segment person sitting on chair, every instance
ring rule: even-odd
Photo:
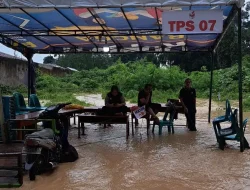
[[[150,115],[151,117],[155,122],[157,125],[159,122],[159,118],[155,115],[158,113],[157,109],[162,106],[160,104],[152,103],[152,99],[151,101],[152,95],[152,85],[150,84],[146,84],[143,90],[140,91],[138,95],[138,106],[141,107],[145,105],[146,112],[147,111]]]
[[[105,114],[106,115],[126,115],[127,113],[127,109],[125,101],[125,99],[122,93],[120,92],[118,87],[114,85],[113,87],[112,85],[110,92],[106,95],[105,102],[105,106],[103,107],[103,111]]]
[[[185,81],[185,85],[180,91],[179,98],[181,102],[185,112],[185,115],[187,119],[188,123],[188,127],[190,131],[196,131],[196,125],[195,127],[196,121],[196,91],[195,89],[191,87],[191,79],[187,78]]]

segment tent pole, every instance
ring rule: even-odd
[[[238,79],[239,85],[238,83],[239,93],[239,116],[240,132],[241,132],[240,139],[240,151],[243,152],[244,150],[244,140],[243,123],[243,113],[242,96],[242,58],[241,41],[241,32],[242,28],[241,13],[241,8],[238,8]]]
[[[29,103],[30,93],[31,95],[32,81],[32,76],[30,75],[32,75],[31,71],[32,73],[32,67],[31,69],[32,65],[31,65],[33,54],[29,52],[25,55],[28,61],[28,101]]]
[[[212,93],[213,79],[214,60],[214,54],[215,54],[213,50],[211,53],[211,65],[210,80],[210,87],[209,102],[208,119],[208,123],[210,123],[211,119],[211,107]]]

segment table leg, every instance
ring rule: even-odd
[[[82,135],[85,135],[85,128],[84,123],[81,123],[82,133]]]
[[[22,132],[23,131],[17,131],[17,140],[22,140],[22,134],[23,136]],[[18,122],[17,127],[18,125],[18,129],[22,129],[23,126],[21,122]]]
[[[134,127],[132,123],[132,136],[134,136]]]
[[[76,117],[75,113],[73,114],[74,120],[74,125],[76,125]]]
[[[80,138],[80,122],[78,117],[78,138]]]
[[[126,128],[126,139],[128,139],[129,135],[129,121],[127,121]]]
[[[149,135],[150,122],[150,118],[146,118],[147,124],[147,135]]]
[[[68,123],[68,127],[71,127],[70,122],[70,117],[67,117]]]
[[[131,117],[132,127],[133,129],[133,114],[132,112]]]

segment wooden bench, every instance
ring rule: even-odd
[[[128,138],[129,134],[129,117],[128,115],[124,116],[106,116],[88,115],[87,115],[82,114],[78,115],[78,138],[80,138],[80,129],[82,129],[82,135],[86,134],[85,133],[85,128],[84,123],[90,123],[107,124],[126,124],[126,138]]]

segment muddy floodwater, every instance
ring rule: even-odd
[[[175,129],[175,134],[168,134],[166,128],[163,128],[163,134],[158,136],[158,127],[156,127],[154,136],[151,132],[149,136],[146,135],[146,121],[142,120],[137,129],[134,137],[130,136],[126,141],[125,125],[115,125],[105,129],[101,126],[92,124],[86,124],[86,135],[78,139],[76,126],[73,125],[70,134],[70,142],[77,148],[80,157],[76,162],[72,163],[60,164],[58,168],[52,172],[38,176],[34,182],[29,181],[28,176],[24,176],[24,185],[18,189],[33,190],[123,190],[230,190],[250,190],[250,149],[241,154],[238,142],[229,142],[228,147],[223,151],[219,150],[216,141],[213,129],[207,122],[207,110],[203,112],[202,108],[199,108],[197,115],[197,132],[190,132],[183,126],[177,126]],[[185,124],[185,119],[183,115],[179,114],[179,118],[174,124]],[[224,112],[223,110],[217,111],[213,110],[212,118],[216,115]],[[249,127],[247,127],[246,133],[246,138],[250,141]]]

